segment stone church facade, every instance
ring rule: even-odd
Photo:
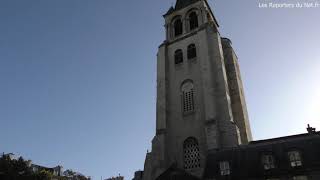
[[[145,180],[216,179],[237,179],[231,169],[231,159],[218,159],[229,155],[236,158],[238,148],[252,147],[252,138],[238,61],[229,39],[221,37],[218,29],[219,25],[207,1],[203,0],[177,0],[175,6],[170,8],[168,12],[164,15],[166,32],[166,39],[159,47],[157,58],[157,95],[156,134],[152,141],[152,151],[147,153],[144,167],[144,171],[136,172],[135,180]],[[241,179],[252,179],[243,175]]]

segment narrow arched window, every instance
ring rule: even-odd
[[[183,30],[183,27],[181,19],[177,19],[174,23],[174,33],[175,37],[181,35]]]
[[[194,112],[194,86],[192,82],[190,81],[188,81],[184,83],[181,88],[182,94],[182,100],[183,112],[184,114],[188,114],[192,112]]]
[[[183,147],[184,157],[184,168],[187,170],[198,168],[200,168],[200,152],[198,142],[195,138],[191,137],[184,141]]]
[[[192,30],[198,27],[198,17],[196,13],[197,12],[192,12],[191,14],[190,12],[189,19],[190,30]]]
[[[188,59],[191,59],[196,58],[197,54],[196,52],[196,48],[195,44],[190,44],[187,49],[187,55]]]
[[[177,49],[179,50],[176,50],[174,55],[175,63],[175,64],[179,64],[183,62],[183,53],[181,49]]]

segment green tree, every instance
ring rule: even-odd
[[[67,169],[66,172],[65,170],[63,174],[68,177],[72,177],[76,175],[76,173],[70,169]]]
[[[22,158],[24,157],[20,157],[17,159],[12,159],[11,160],[10,155],[2,155],[0,158],[0,179],[3,180],[51,180],[53,176],[50,172],[45,171],[41,171],[38,173],[34,173],[31,168],[30,165],[31,165],[31,161],[27,161]]]
[[[45,170],[41,170],[41,171],[35,174],[36,179],[39,180],[51,180],[53,176],[54,175],[50,172]]]
[[[70,169],[66,170],[63,174],[67,177],[68,177],[69,180],[88,180],[90,179],[86,177],[73,171]]]
[[[48,171],[44,170],[34,173],[32,169],[31,168],[31,161],[27,161],[25,160],[21,157],[17,159],[12,159],[11,160],[10,155],[4,155],[0,156],[0,180],[51,180],[53,177],[60,180],[88,180],[90,179],[86,177],[69,169],[64,172],[64,177],[54,177],[52,173]]]

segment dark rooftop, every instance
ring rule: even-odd
[[[253,141],[250,142],[249,145],[262,144],[270,142],[275,143],[275,142],[284,141],[284,140],[286,141],[290,141],[299,139],[304,138],[314,138],[312,137],[316,136],[320,137],[320,131],[318,132],[309,133],[299,134],[293,135],[280,137],[268,139]]]
[[[223,161],[227,161],[231,163],[232,174],[230,179],[258,179],[266,176],[273,175],[278,177],[286,175],[295,169],[290,168],[288,159],[286,153],[291,150],[299,150],[302,154],[303,166],[297,170],[304,172],[308,170],[316,169],[320,168],[320,132],[311,132],[313,133],[302,134],[257,141],[250,142],[248,145],[241,145],[234,148],[230,148],[209,152],[206,165],[204,177],[210,179],[220,177],[219,162]],[[270,153],[275,156],[276,168],[267,172],[263,168],[261,164],[261,155],[265,153]]]
[[[176,3],[176,4],[174,8],[172,7],[170,7],[170,8],[166,14],[163,16],[168,15],[174,12],[174,11],[182,9],[190,5],[191,4],[195,3],[201,0],[177,0]]]
[[[196,2],[201,1],[199,0],[177,0],[175,7],[175,11],[176,10],[182,9],[190,5],[191,4],[195,3]]]

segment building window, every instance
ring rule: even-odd
[[[192,82],[188,81],[184,83],[181,88],[182,92],[182,99],[183,109],[183,113],[187,113],[194,112],[194,87]]]
[[[188,170],[198,168],[200,168],[200,152],[198,142],[195,138],[191,137],[184,141],[183,147],[184,157],[184,168]]]
[[[220,171],[221,176],[225,176],[230,175],[231,171],[230,170],[230,165],[228,161],[223,161],[219,163]]]
[[[299,151],[292,151],[288,152],[288,155],[291,167],[297,167],[302,166],[301,156]]]
[[[183,53],[181,49],[177,49],[179,50],[176,50],[174,55],[175,63],[175,64],[179,64],[183,62]]]
[[[187,55],[188,59],[191,59],[196,58],[197,54],[196,52],[196,48],[195,44],[190,44],[187,49]]]
[[[174,33],[175,37],[176,37],[182,34],[182,32],[183,28],[181,27],[183,27],[181,19],[177,19],[174,23]]]
[[[189,19],[190,30],[192,30],[198,27],[198,17],[196,13],[197,12],[192,12],[191,14],[190,12]]]
[[[262,163],[265,170],[267,170],[275,168],[275,161],[273,155],[263,155],[262,158]]]
[[[295,176],[294,175],[293,180],[308,180],[307,176]]]

